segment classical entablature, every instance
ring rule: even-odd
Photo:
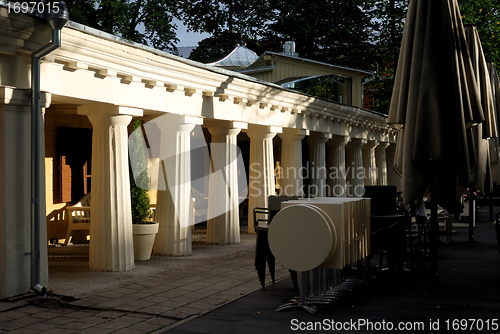
[[[63,29],[62,46],[42,60],[42,90],[51,93],[53,103],[72,103],[81,105],[100,103],[142,109],[145,115],[154,116],[165,112],[186,114],[209,118],[304,129],[308,130],[370,139],[387,142],[395,142],[395,131],[386,124],[385,117],[359,108],[329,102],[318,98],[284,89],[277,85],[260,81],[248,76],[187,60],[141,45],[127,41],[91,28],[71,22]],[[10,46],[2,49],[3,53],[17,54],[15,61],[19,64],[19,56],[26,56],[24,62],[28,62],[31,51],[51,41],[49,28],[34,30],[29,21],[37,20],[21,14],[4,21],[0,34],[10,41]],[[25,79],[2,77],[2,85],[18,86],[27,84]]]

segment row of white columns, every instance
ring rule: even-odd
[[[362,197],[364,185],[388,185],[386,150],[390,143],[381,143],[364,139],[353,138],[322,133],[310,133],[306,130],[293,129],[273,130],[265,133],[263,129],[257,133],[248,132],[251,141],[250,162],[249,210],[256,206],[267,207],[267,197],[275,192],[274,187],[273,160],[272,138],[278,133],[282,141],[281,164],[280,195],[299,196],[304,195],[303,177],[301,173],[305,173],[302,161],[302,140],[307,134],[310,154],[310,167],[307,172],[310,178],[308,195],[316,197],[333,196],[339,197],[346,196]],[[248,232],[253,233],[253,216],[249,214]],[[329,152],[327,162],[326,155],[327,147]],[[263,169],[267,173],[260,173]]]
[[[208,220],[207,229],[207,243],[232,244],[240,242],[240,233],[238,199],[238,171],[236,162],[237,148],[237,136],[243,129],[250,137],[249,204],[250,214],[253,207],[267,207],[268,196],[275,194],[275,184],[273,146],[273,139],[278,133],[282,141],[281,165],[282,171],[281,189],[283,195],[303,195],[302,139],[307,135],[310,147],[311,179],[310,187],[315,196],[358,196],[352,190],[364,185],[387,184],[387,167],[385,151],[389,144],[328,134],[314,133],[305,130],[266,126],[249,125],[235,122],[211,123],[207,124],[213,143],[226,145],[212,145],[211,164],[213,170],[224,172],[213,175],[224,178],[227,189],[231,189],[229,203],[218,203],[221,199],[216,194],[221,183],[213,177],[209,183],[209,212],[222,204],[226,206],[226,212]],[[92,179],[91,215],[93,223],[91,227],[90,269],[105,271],[118,271],[129,270],[134,267],[130,205],[129,173],[127,145],[127,126],[132,119],[132,115],[124,115],[129,110],[114,106],[107,112],[91,112],[94,107],[81,107],[80,114],[87,114],[93,126]],[[162,132],[161,142],[170,144],[162,146],[162,156],[172,157],[160,163],[160,180],[174,180],[177,185],[169,190],[158,190],[156,216],[160,225],[153,250],[157,254],[179,256],[191,254],[191,218],[190,213],[191,167],[190,154],[182,154],[190,151],[190,134],[196,124],[201,124],[202,119],[178,115],[174,123],[170,117],[168,124],[161,124],[169,130]],[[253,215],[249,214],[248,231],[253,234]],[[368,175],[355,172],[360,170],[369,171]],[[325,161],[327,147],[329,159]],[[169,189],[168,185],[164,185],[163,189]]]

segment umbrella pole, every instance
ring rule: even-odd
[[[471,244],[472,243],[475,241],[474,239],[474,235],[475,215],[475,200],[471,199],[470,198],[469,209],[469,229],[468,240]]]
[[[431,268],[431,274],[430,278],[431,280],[431,284],[438,284],[441,282],[438,275],[438,256],[437,252],[438,242],[438,232],[439,228],[437,212],[437,201],[432,195],[433,192],[431,192],[431,218],[430,241],[430,246]]]
[[[489,218],[490,222],[494,222],[495,221],[493,215],[493,196],[491,193],[489,196]]]

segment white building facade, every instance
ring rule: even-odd
[[[52,210],[62,207],[61,197],[57,140],[57,128],[64,127],[92,130],[91,172],[92,188],[91,207],[90,268],[99,271],[126,271],[134,268],[130,205],[127,129],[132,119],[151,120],[166,114],[177,115],[169,127],[168,146],[173,155],[190,150],[190,134],[195,126],[201,125],[216,143],[229,145],[212,156],[212,164],[224,166],[240,139],[249,142],[248,165],[258,166],[259,170],[249,170],[249,211],[256,206],[267,206],[267,196],[275,194],[274,172],[276,144],[280,144],[280,159],[283,170],[302,167],[301,142],[306,141],[309,146],[309,160],[323,171],[310,178],[319,195],[357,195],[353,193],[335,193],[334,186],[385,184],[399,183],[392,173],[392,160],[396,134],[387,124],[384,116],[355,107],[333,103],[295,92],[239,74],[183,59],[74,23],[70,22],[62,31],[62,46],[44,58],[41,64],[42,113],[45,120],[42,145],[45,167],[41,197],[48,210],[42,212],[41,255],[41,284],[49,287],[47,263],[47,239],[45,217]],[[0,7],[0,290],[0,299],[28,292],[30,288],[30,125],[30,58],[33,51],[48,43],[51,38],[50,28],[27,15],[9,14],[6,8]],[[191,255],[189,219],[191,207],[190,192],[190,155],[181,155],[165,164],[167,171],[183,185],[174,193],[158,193],[156,202],[157,218],[161,226],[152,252],[165,255]],[[229,211],[208,221],[208,242],[228,244],[239,242],[238,205],[232,205]],[[302,180],[289,178],[281,184],[288,187],[287,195],[300,194]],[[344,173],[352,166],[379,168],[378,174]],[[227,168],[225,178],[237,188],[238,168]],[[248,232],[253,233],[253,220],[249,213]]]

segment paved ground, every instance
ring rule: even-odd
[[[19,333],[162,333],[173,326],[227,304],[260,288],[253,262],[255,239],[254,235],[242,234],[242,241],[240,245],[222,246],[197,243],[193,244],[193,257],[170,257],[154,256],[149,262],[137,263],[137,269],[126,273],[99,273],[88,270],[88,255],[85,256],[85,246],[70,247],[50,250],[49,263],[51,283],[50,287],[54,292],[54,296],[43,299],[39,297],[27,296],[23,299],[0,302],[0,332]],[[277,277],[282,278],[289,274],[287,269],[277,266]]]
[[[200,242],[194,242],[192,257],[153,257],[150,262],[138,263],[136,269],[127,273],[96,273],[87,269],[88,259],[85,246],[51,249],[49,259],[51,286],[55,294],[47,298],[28,296],[16,300],[0,301],[0,333],[162,333],[167,331],[173,334],[214,333],[293,333],[292,321],[299,321],[298,325],[334,320],[347,322],[352,320],[424,322],[427,328],[418,332],[430,332],[430,322],[440,320],[440,331],[446,331],[446,319],[469,319],[480,318],[492,325],[499,322],[500,306],[497,299],[500,292],[500,261],[492,224],[487,221],[485,210],[480,210],[476,230],[476,243],[467,243],[467,229],[457,229],[451,244],[440,246],[440,274],[445,281],[443,287],[433,288],[429,286],[428,260],[424,260],[424,269],[394,277],[375,268],[378,261],[372,261],[368,283],[358,287],[314,315],[297,309],[284,312],[275,312],[276,308],[295,296],[286,268],[277,265],[278,282],[261,291],[253,263],[255,236],[242,234],[242,244],[229,246],[206,245]],[[385,332],[380,330],[357,330],[362,333]],[[499,332],[497,329],[483,332]]]
[[[147,278],[163,272],[199,264],[244,252],[249,252],[251,257],[255,248],[255,235],[242,234],[240,245],[206,245],[201,231],[197,231],[193,236],[193,250],[192,256],[182,257],[152,256],[149,261],[135,261],[135,269],[127,272],[96,272],[88,269],[88,245],[79,245],[68,247],[49,247],[49,266],[50,278],[49,287],[59,294],[79,297],[89,293],[122,284]]]
[[[443,283],[438,286],[430,285],[429,260],[425,258],[423,268],[404,272],[392,273],[374,268],[378,261],[372,261],[367,283],[351,289],[313,315],[304,310],[298,309],[276,312],[277,307],[286,303],[296,294],[288,277],[262,290],[258,290],[251,294],[232,303],[171,329],[168,334],[250,334],[257,333],[288,334],[300,332],[321,333],[332,333],[332,328],[341,333],[390,333],[477,332],[500,333],[500,255],[498,251],[493,224],[487,220],[487,210],[479,210],[475,232],[475,243],[468,243],[468,228],[456,228],[450,243],[439,247],[438,271]],[[403,330],[393,331],[389,330],[391,325],[397,330],[400,325]],[[443,234],[440,240],[446,240]]]

